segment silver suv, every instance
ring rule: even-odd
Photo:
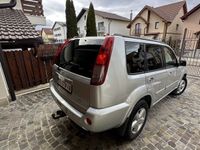
[[[86,130],[94,132],[101,132],[109,129],[116,128],[119,130],[120,134],[132,139],[136,138],[139,135],[143,128],[147,119],[148,109],[153,106],[167,95],[171,93],[178,95],[182,94],[186,88],[187,84],[186,73],[186,61],[181,61],[179,62],[173,50],[167,45],[158,41],[143,39],[135,37],[127,37],[117,35],[119,36],[96,37],[75,38],[65,43],[62,49],[58,50],[56,58],[56,63],[53,67],[53,79],[50,83],[50,89],[55,100],[58,105],[67,115],[71,120]]]

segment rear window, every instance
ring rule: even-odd
[[[60,60],[58,64],[57,65],[67,70],[80,75],[91,78],[92,76],[93,68],[100,48],[103,43],[104,40],[102,39],[78,39],[71,41],[71,43],[65,47],[63,51],[60,56]]]

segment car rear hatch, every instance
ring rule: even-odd
[[[104,40],[104,37],[100,38],[94,37],[96,38],[87,38],[75,39],[68,42],[61,52],[53,68],[53,77],[54,85],[58,93],[70,104],[77,109],[83,113],[87,110],[90,105],[90,89],[91,85],[90,84],[92,76],[93,70],[94,65],[101,46]]]

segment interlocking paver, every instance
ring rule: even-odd
[[[146,126],[140,136],[133,141],[126,141],[119,138],[111,131],[95,134],[84,131],[75,125],[66,117],[61,118],[57,120],[52,119],[51,114],[57,110],[58,110],[58,106],[54,102],[49,90],[45,90],[22,96],[17,99],[17,101],[10,103],[9,106],[4,107],[0,107],[0,150],[10,149],[9,150],[17,149],[24,150],[29,149],[33,150],[46,149],[52,150],[73,149],[114,149],[112,150],[119,149],[147,150],[160,149],[171,150],[175,149],[186,150],[193,149],[191,150],[200,149],[200,80],[193,79],[189,79],[188,87],[186,91],[183,95],[176,97],[172,96],[168,96],[149,111],[149,115]]]

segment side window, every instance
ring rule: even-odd
[[[145,59],[144,49],[144,45],[138,43],[132,42],[125,42],[126,58],[127,64],[127,68],[128,74],[139,73],[144,72],[145,65],[145,61],[144,57]]]
[[[177,59],[175,55],[172,51],[172,50],[166,47],[164,47],[164,51],[165,61],[166,67],[171,67],[176,66],[177,62]]]
[[[163,63],[162,52],[162,47],[157,45],[146,45],[146,50],[147,66],[149,71],[163,68],[164,67]]]

